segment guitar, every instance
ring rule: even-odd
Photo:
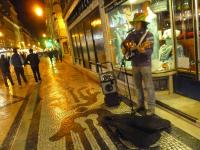
[[[129,41],[124,41],[122,44],[123,48],[122,46],[122,53],[123,53],[126,60],[131,60],[132,56],[133,58],[134,53],[132,52],[137,51],[141,53],[143,53],[140,51],[145,51],[145,49],[153,47],[152,46],[153,42],[151,41],[145,41],[139,45],[138,46],[135,42]]]

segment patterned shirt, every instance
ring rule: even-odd
[[[132,58],[132,65],[137,67],[138,66],[151,66],[151,55],[153,51],[153,44],[151,44],[151,47],[145,49],[145,53],[139,53],[138,51],[134,52],[134,54]],[[142,31],[134,31],[129,34],[125,40],[126,41],[131,41],[137,44],[139,43],[141,38],[145,33],[146,31],[144,30],[140,30]],[[148,41],[153,43],[154,39],[153,41],[153,34],[149,32],[148,32],[146,36],[143,41],[143,42]]]

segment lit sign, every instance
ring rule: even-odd
[[[95,27],[96,26],[101,25],[101,19],[96,19],[98,20],[95,20],[91,22],[91,26]]]
[[[153,12],[157,13],[165,11],[169,10],[168,9],[167,0],[161,0],[163,1],[158,1],[154,3],[150,6],[151,10],[153,10]]]

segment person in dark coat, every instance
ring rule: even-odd
[[[30,54],[27,56],[26,63],[30,64],[31,68],[33,72],[34,77],[36,82],[39,82],[37,81],[42,79],[41,78],[39,69],[39,65],[40,61],[38,55],[39,54],[34,54],[33,51],[33,49],[31,49],[29,50]]]
[[[59,58],[62,63],[63,56],[62,55],[62,51],[59,51]]]
[[[17,52],[17,50],[15,47],[13,51],[14,53],[11,58],[11,63],[14,67],[15,72],[17,77],[18,83],[20,86],[21,84],[21,80],[20,76],[22,77],[25,83],[27,83],[27,80],[24,73],[23,63],[24,63],[22,58],[21,57]]]
[[[8,83],[7,80],[8,78],[13,86],[14,84],[14,83],[11,76],[10,71],[10,65],[9,60],[5,58],[5,55],[1,55],[0,64],[1,69],[4,81],[6,87],[8,87]]]
[[[58,55],[60,60],[62,63],[63,56],[61,47],[60,42],[60,40],[58,38],[57,41]]]
[[[57,62],[59,58],[58,50],[56,48],[53,52],[54,58],[55,56],[56,62]]]
[[[49,50],[48,55],[50,59],[51,64],[53,64],[53,58],[54,56],[52,51],[50,51]]]

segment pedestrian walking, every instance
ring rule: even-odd
[[[1,55],[0,64],[1,69],[4,82],[6,87],[8,87],[8,84],[7,79],[9,79],[9,80],[13,86],[14,84],[13,79],[12,79],[10,71],[10,65],[9,60],[4,56],[6,55]]]
[[[54,58],[53,53],[54,52],[50,51],[49,50],[48,55],[50,59],[51,64],[53,65],[53,56]]]
[[[60,45],[60,41],[61,40],[57,39],[57,42],[58,54],[59,59],[62,63],[63,53],[62,55],[62,50]]]
[[[21,84],[21,76],[22,78],[26,84],[27,82],[27,80],[25,76],[24,71],[23,64],[24,66],[23,58],[21,58],[21,56],[17,53],[17,49],[15,47],[13,51],[14,53],[11,58],[11,63],[14,67],[15,72],[17,77],[18,83],[20,86]]]
[[[41,78],[39,68],[39,64],[40,62],[38,54],[33,53],[33,49],[29,49],[30,54],[28,55],[26,60],[26,64],[30,64],[34,77],[34,78],[37,83],[40,79],[41,82]]]
[[[56,48],[53,52],[53,54],[56,60],[56,63],[59,59],[59,56],[58,51]]]
[[[62,55],[62,51],[59,51],[59,56],[60,62],[62,62],[63,56]]]

